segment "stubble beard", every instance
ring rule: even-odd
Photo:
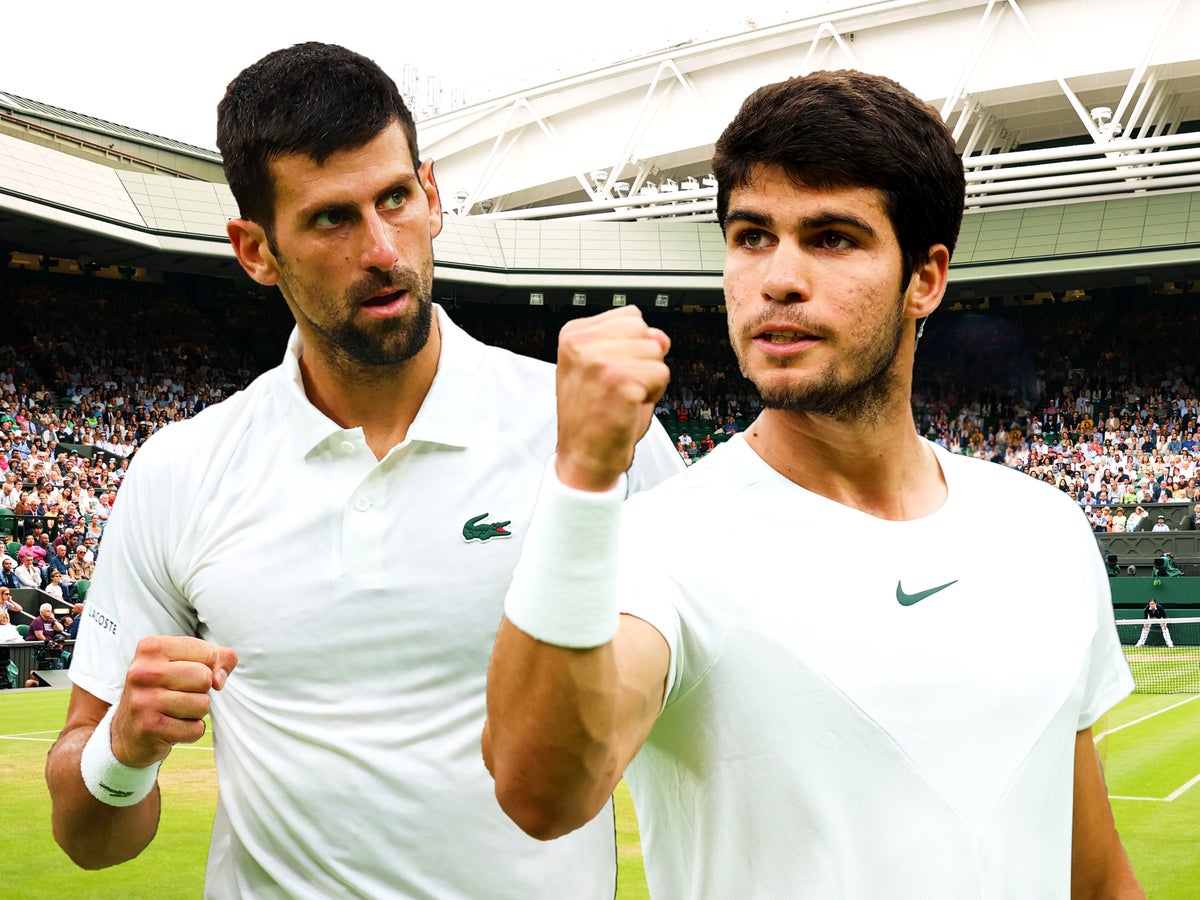
[[[895,315],[876,336],[841,361],[849,364],[850,375],[841,377],[832,364],[807,380],[778,383],[766,378],[757,378],[749,369],[744,354],[738,353],[741,372],[754,383],[759,392],[764,408],[788,412],[825,416],[839,422],[875,425],[881,420],[894,391],[897,379],[894,364],[899,353],[903,332],[903,318],[901,312],[902,296],[894,305]]]
[[[319,297],[316,302],[328,309],[337,309],[341,314],[338,319],[322,323],[310,319],[333,363],[347,375],[367,375],[381,367],[397,367],[414,358],[427,345],[432,329],[432,273],[399,267],[385,273],[373,272],[349,288],[335,305]],[[370,329],[356,322],[355,314],[364,302],[382,291],[406,291],[413,314],[373,322]],[[311,299],[317,294],[295,279],[281,260],[281,272],[288,277],[294,292],[298,286]]]

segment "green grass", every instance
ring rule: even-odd
[[[1127,726],[1102,739],[1099,745],[1116,824],[1140,879],[1153,900],[1188,900],[1195,897],[1200,878],[1200,855],[1195,853],[1196,837],[1200,832],[1200,782],[1184,790],[1192,779],[1200,777],[1200,699],[1179,694],[1165,695],[1135,694],[1109,714],[1095,733]]]
[[[4,896],[33,900],[60,900],[64,897],[195,898],[201,896],[208,838],[215,806],[215,772],[208,737],[197,749],[179,748],[160,773],[165,809],[157,838],[137,860],[99,873],[78,870],[54,843],[49,828],[49,802],[42,773],[46,753],[64,718],[68,692],[56,690],[0,692],[0,797],[4,797],[4,827],[0,827],[0,881]],[[1200,881],[1200,854],[1195,853],[1195,836],[1200,833],[1200,783],[1181,791],[1200,771],[1200,698],[1191,702],[1187,696],[1137,694],[1125,701],[1096,726],[1095,733],[1112,732],[1098,742],[1117,824],[1136,871],[1150,897],[1160,900],[1191,900]],[[619,874],[617,900],[648,899],[636,820],[627,788],[622,783],[616,797]]]

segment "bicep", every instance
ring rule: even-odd
[[[662,707],[667,688],[666,682],[670,665],[670,648],[664,636],[649,622],[630,614],[623,614],[613,643],[620,683],[618,715],[619,752],[622,770],[628,765],[648,736]]]

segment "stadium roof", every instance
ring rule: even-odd
[[[447,222],[435,245],[439,290],[469,298],[528,300],[529,291],[587,292],[671,293],[671,302],[719,302],[723,244],[713,217],[715,186],[705,182],[714,139],[746,93],[761,84],[817,68],[856,67],[893,76],[939,108],[959,143],[968,177],[968,214],[952,269],[951,297],[1004,287],[1012,292],[1061,290],[1083,272],[1092,284],[1200,279],[1200,56],[1193,38],[1200,33],[1200,2],[1146,0],[1135,7],[1119,0],[885,0],[664,50],[429,119],[418,125],[422,153],[436,160]],[[225,239],[224,224],[237,210],[219,174],[219,157],[209,151],[23,99],[0,94],[0,241],[5,248],[163,270],[241,277]]]

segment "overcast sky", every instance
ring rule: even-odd
[[[429,2],[346,0],[241,3],[168,0],[22,0],[4,5],[4,48],[0,56],[0,90],[204,147],[214,148],[215,108],[227,82],[245,66],[274,49],[310,39],[338,43],[374,58],[400,83],[407,65],[423,79],[438,79],[445,96],[457,91],[470,101],[570,75],[693,38],[711,38],[743,30],[749,14],[762,26],[852,4],[835,0],[763,0],[749,12],[729,0],[604,0],[598,4],[543,0],[436,0]]]

